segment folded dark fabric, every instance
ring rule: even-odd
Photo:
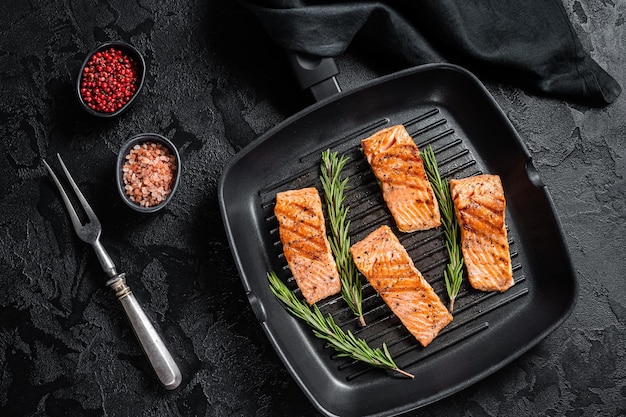
[[[243,0],[242,3],[254,12],[274,42],[287,50],[324,57],[335,57],[343,53],[356,37],[360,44],[366,43],[372,55],[391,56],[401,65],[409,66],[437,62],[448,62],[464,66],[477,74],[524,88],[530,92],[573,101],[592,106],[602,106],[614,101],[621,92],[621,86],[584,51],[560,0],[391,0],[383,2],[308,0]]]

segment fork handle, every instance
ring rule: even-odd
[[[134,332],[153,368],[160,382],[165,389],[172,390],[178,387],[182,380],[182,375],[177,365],[166,346],[139,304],[129,287],[126,284],[124,274],[119,274],[106,283],[115,293],[122,305],[126,313]]]

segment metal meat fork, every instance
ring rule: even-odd
[[[89,220],[83,225],[72,204],[58,178],[45,160],[43,162],[59,190],[75,230],[79,238],[85,242],[91,244],[102,267],[109,277],[106,285],[112,289],[121,303],[136,335],[158,378],[165,389],[172,390],[179,386],[182,380],[182,374],[167,348],[149,320],[130,289],[126,284],[125,273],[118,274],[114,264],[99,240],[101,233],[101,224],[87,201],[74,181],[60,156],[56,154],[66,177]]]

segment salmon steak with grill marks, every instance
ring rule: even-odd
[[[321,199],[316,188],[304,188],[277,193],[274,212],[279,224],[279,232],[284,254],[294,278],[308,304],[311,305],[327,297],[338,293],[342,289],[338,271],[326,233],[325,221],[323,215]]]
[[[452,321],[452,316],[441,301],[437,294],[415,266],[406,250],[391,229],[387,226],[383,225],[371,233],[361,241],[353,245],[350,250],[357,267],[393,312],[407,329],[418,341],[424,347],[430,344],[443,328]]]
[[[397,125],[379,131],[367,138],[361,141],[363,152],[375,175],[380,183],[383,197],[399,230],[403,232],[426,230],[440,226],[441,222],[439,207],[431,185],[427,177],[422,160],[419,154],[419,149],[403,125]]]
[[[461,248],[468,275],[468,280],[473,288],[484,291],[497,291],[504,292],[514,284],[505,220],[505,214],[506,202],[500,176],[484,174],[471,177],[449,181],[451,194],[461,234]]]

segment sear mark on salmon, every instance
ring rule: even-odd
[[[461,246],[470,284],[473,288],[484,291],[498,291],[503,292],[510,288],[514,283],[505,222],[505,214],[506,202],[500,176],[484,174],[456,180],[450,180],[450,191],[461,233]]]
[[[372,232],[361,241],[353,245],[350,250],[357,267],[368,280],[384,301],[412,335],[417,339],[422,346],[427,346],[452,319],[452,315],[448,311],[435,292],[416,267],[406,250],[389,227],[385,225]]]
[[[419,149],[403,125],[396,125],[379,131],[361,141],[363,152],[381,186],[383,197],[399,230],[403,232],[411,232],[421,230],[426,230],[440,226],[441,222],[439,207],[431,185],[427,177],[422,160],[419,154]]]
[[[274,211],[279,224],[279,232],[284,254],[294,278],[308,304],[311,305],[327,297],[338,293],[341,289],[341,282],[335,261],[328,241],[320,196],[316,188],[305,188],[281,192],[276,195],[276,203]]]

